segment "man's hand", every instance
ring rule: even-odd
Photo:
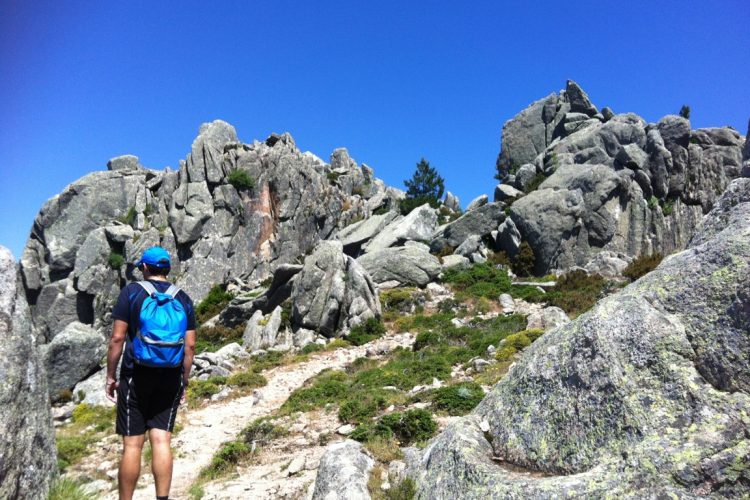
[[[115,404],[117,401],[116,394],[116,390],[119,384],[115,379],[116,370],[124,345],[128,327],[127,323],[121,320],[115,320],[113,326],[113,332],[108,345],[105,392],[106,397]]]
[[[120,384],[113,378],[107,377],[105,385],[105,393],[107,398],[114,403],[117,403],[117,399],[116,390]]]

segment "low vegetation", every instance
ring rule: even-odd
[[[511,263],[511,267],[514,273],[519,276],[531,276],[533,273],[535,262],[535,255],[533,250],[529,243],[524,240],[519,247],[518,253],[512,261]]]
[[[511,281],[505,269],[501,269],[489,263],[479,263],[467,268],[456,267],[450,268],[444,271],[442,281],[451,285],[456,291],[456,298],[460,300],[483,297],[491,299],[496,299],[501,293],[508,293],[511,289]]]
[[[120,269],[125,262],[124,256],[119,253],[115,252],[111,252],[108,258],[108,263],[109,267],[116,270]]]
[[[530,345],[544,333],[544,331],[540,329],[529,329],[513,334],[506,337],[499,348],[496,353],[496,359],[499,361],[510,361],[514,355],[521,351]]]
[[[137,216],[137,212],[135,206],[131,206],[125,214],[117,218],[118,221],[123,223],[127,225],[133,226],[135,224]]]
[[[474,409],[484,397],[485,394],[480,385],[474,382],[464,382],[424,392],[417,395],[414,399],[420,401],[431,401],[433,407],[437,410],[453,416],[464,415]]]
[[[90,453],[90,447],[104,437],[114,432],[115,415],[116,411],[115,407],[92,406],[82,402],[74,409],[70,423],[57,429],[56,436],[56,441],[58,456],[58,469],[62,471],[79,461]]]
[[[87,493],[82,489],[80,484],[70,478],[64,477],[57,477],[51,485],[47,500],[94,500],[94,495]]]
[[[547,179],[544,173],[537,173],[528,184],[524,190],[526,193],[530,193],[538,189],[541,184]]]
[[[623,272],[622,275],[633,281],[652,271],[660,264],[663,259],[662,253],[656,253],[651,255],[644,255],[637,258],[630,263]]]
[[[351,434],[350,438],[363,442],[368,442],[374,439],[395,438],[403,446],[428,441],[437,431],[437,425],[431,412],[423,409],[414,409],[403,412],[395,412],[384,415],[375,422],[370,422],[362,424]]]
[[[413,293],[417,292],[415,288],[395,288],[391,289],[385,290],[380,293],[380,300],[382,307],[385,312],[410,312],[415,304],[413,297]]]
[[[198,323],[203,323],[223,310],[234,297],[234,295],[226,291],[225,285],[214,285],[211,289],[206,297],[195,307],[196,316]]]
[[[381,429],[373,431],[373,420],[391,405],[403,407],[409,403],[407,392],[416,386],[432,384],[433,379],[449,380],[452,366],[467,363],[471,358],[485,354],[489,344],[497,345],[500,340],[525,328],[525,318],[517,315],[496,317],[485,321],[476,321],[465,327],[457,328],[451,322],[453,313],[435,313],[401,317],[395,325],[397,329],[408,330],[418,334],[412,350],[397,348],[381,361],[363,358],[357,360],[344,371],[326,370],[292,393],[279,412],[283,415],[309,411],[329,406],[338,407],[338,417],[341,422],[364,426],[360,432],[367,436],[365,441],[374,437],[389,438],[389,434]],[[469,384],[433,394],[440,408],[449,414],[460,414],[472,408],[480,398],[476,386]],[[450,401],[453,390],[460,392]],[[394,437],[401,439],[394,430]]]
[[[574,270],[559,277],[554,285],[545,295],[535,298],[539,301],[545,301],[548,305],[560,307],[571,317],[576,317],[594,306],[598,300],[602,298],[610,285],[604,278],[598,275],[588,275],[584,270]]]
[[[196,336],[196,353],[209,352],[214,352],[226,345],[233,342],[241,343],[244,331],[242,325],[234,328],[220,326],[208,327],[199,327]]]
[[[255,180],[244,170],[237,169],[230,172],[227,179],[229,183],[239,191],[248,190],[255,188]]]
[[[356,346],[361,346],[384,335],[386,331],[385,327],[380,319],[372,317],[367,319],[366,321],[359,325],[354,326],[346,338],[348,342]]]
[[[227,474],[240,464],[246,463],[258,454],[261,450],[275,439],[286,435],[286,430],[274,424],[271,418],[258,418],[245,428],[237,439],[223,444],[219,450],[214,456],[210,464],[199,473],[198,483],[192,486],[199,489],[202,482],[215,479]]]

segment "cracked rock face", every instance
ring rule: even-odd
[[[315,500],[369,500],[371,497],[367,487],[370,471],[374,465],[374,461],[369,457],[360,443],[351,440],[347,440],[329,446],[321,458],[312,497]]]
[[[0,498],[46,498],[50,482],[57,469],[55,442],[47,388],[47,378],[39,355],[26,301],[21,289],[17,265],[8,249],[0,247],[0,376],[0,427],[3,431],[0,435]]]
[[[731,128],[691,129],[689,120],[671,114],[652,125],[632,113],[611,116],[607,119],[598,114],[585,93],[573,82],[569,81],[566,90],[535,103],[505,124],[498,165],[504,173],[503,181],[529,193],[513,203],[510,215],[522,238],[531,244],[536,256],[535,272],[543,274],[552,270],[584,265],[603,250],[635,257],[657,253],[668,254],[685,248],[695,228],[730,182],[741,174],[743,137]]]
[[[292,324],[296,328],[318,331],[324,335],[330,337],[347,330],[371,317],[379,317],[381,313],[378,291],[368,273],[357,261],[343,253],[343,245],[338,241],[325,241],[320,243],[314,252],[306,258],[303,269],[295,278],[291,298],[293,304],[292,315]]]
[[[368,253],[358,258],[357,262],[367,271],[375,282],[379,284],[391,282],[395,282],[402,286],[416,286],[423,287],[436,279],[442,269],[440,261],[426,250],[411,245],[409,246],[388,248]]]
[[[740,497],[750,492],[750,380],[750,262],[750,179],[736,179],[698,228],[687,249],[664,260],[656,270],[598,304],[591,311],[545,335],[535,342],[471,415],[450,426],[425,450],[418,473],[418,498],[547,498],[555,495],[638,497]]]
[[[213,285],[227,282],[230,276],[248,282],[258,282],[269,277],[281,266],[300,263],[323,239],[331,238],[351,221],[370,216],[374,210],[398,206],[399,193],[375,178],[370,167],[358,167],[344,148],[335,151],[328,165],[312,154],[300,152],[289,134],[273,135],[264,142],[240,143],[233,126],[219,120],[203,125],[186,158],[176,170],[153,171],[142,166],[134,156],[113,158],[108,171],[94,172],[74,182],[46,203],[36,218],[20,263],[24,288],[40,343],[49,343],[74,321],[91,326],[101,334],[109,334],[111,309],[123,284],[141,276],[131,265],[148,246],[161,245],[170,251],[173,261],[171,277],[197,302],[204,298]],[[360,312],[365,306],[352,297],[346,305]]]

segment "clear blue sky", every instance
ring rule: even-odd
[[[564,87],[567,78],[576,79],[600,108],[608,104],[617,112],[634,111],[651,122],[689,103],[694,127],[731,125],[745,135],[750,114],[750,1],[653,1],[524,2],[514,1],[242,2],[77,2],[3,0],[0,4],[0,240],[19,257],[36,213],[46,200],[89,171],[106,168],[108,158],[127,153],[138,155],[145,166],[160,169],[185,157],[201,123],[219,118],[234,124],[242,141],[262,140],[271,132],[290,131],[299,146],[327,160],[335,147],[347,147],[357,162],[370,164],[387,183],[400,187],[423,156],[446,178],[446,186],[466,203],[481,193],[492,194],[494,169],[502,124],[533,101]]]

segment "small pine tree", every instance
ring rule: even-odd
[[[437,207],[444,191],[444,180],[438,173],[436,169],[430,166],[428,161],[423,158],[417,163],[416,170],[411,179],[403,181],[407,189],[406,197],[401,204],[401,209],[404,214],[408,213],[415,208],[425,203],[429,203],[432,207]]]
[[[689,120],[690,118],[690,114],[691,110],[689,105],[683,105],[680,110],[679,115],[684,118]]]

